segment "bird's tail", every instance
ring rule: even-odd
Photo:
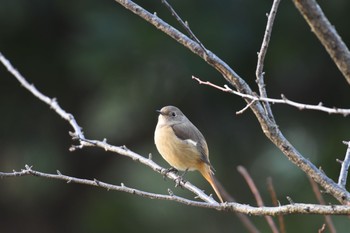
[[[199,170],[200,172],[203,176],[210,184],[215,192],[217,196],[222,203],[225,201],[233,201],[233,199],[224,188],[221,184],[216,178],[208,165],[205,164],[202,168],[204,168]]]

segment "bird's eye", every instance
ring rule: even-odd
[[[176,113],[175,112],[171,112],[171,116],[175,117],[176,115]]]

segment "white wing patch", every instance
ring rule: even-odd
[[[197,146],[197,142],[194,141],[190,139],[186,139],[185,141],[189,144],[190,144],[196,147]]]

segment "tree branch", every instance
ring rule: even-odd
[[[194,201],[177,196],[173,194],[171,190],[168,190],[169,194],[167,195],[148,192],[143,191],[125,186],[125,184],[115,185],[103,182],[95,179],[91,180],[87,179],[83,179],[64,175],[59,171],[57,169],[57,174],[52,174],[40,172],[36,170],[32,169],[32,166],[25,165],[25,169],[23,169],[19,172],[14,171],[11,173],[6,173],[0,172],[0,177],[3,178],[15,177],[28,176],[28,175],[50,179],[62,180],[69,184],[70,183],[74,183],[103,188],[109,191],[111,190],[124,192],[144,197],[152,199],[166,200],[170,200],[178,202],[183,204],[200,207],[212,208],[215,206],[219,206],[217,202],[213,202],[208,205],[210,203]]]
[[[350,84],[350,54],[349,50],[346,45],[338,34],[334,26],[332,25],[324,14],[321,8],[315,0],[293,0],[294,4],[307,22],[312,30],[325,48],[328,53],[349,84]]]
[[[346,183],[347,181],[348,171],[350,164],[350,141],[346,142],[344,142],[344,144],[348,145],[345,157],[341,164],[341,169],[338,181],[338,185],[345,188]]]
[[[319,189],[318,185],[309,177],[308,177],[313,191],[315,194],[316,198],[320,204],[324,205],[326,204],[324,198],[323,198],[320,190]],[[337,232],[334,225],[332,220],[330,216],[329,215],[325,215],[324,217],[330,232],[331,233],[335,233]]]
[[[270,177],[268,177],[267,180],[268,191],[269,191],[272,201],[273,205],[275,206],[279,206],[279,202],[277,198],[277,197],[273,184],[272,178]],[[283,215],[278,215],[279,226],[280,230],[281,233],[286,233],[286,229],[284,221],[284,219]]]
[[[264,205],[264,203],[258,189],[257,188],[253,180],[247,170],[242,166],[238,166],[237,169],[239,173],[243,176],[247,183],[256,200],[257,204],[259,207],[263,207]],[[271,216],[265,216],[265,218],[273,233],[279,233],[279,232],[276,225]]]
[[[318,111],[325,112],[329,114],[339,114],[344,116],[345,117],[349,115],[350,115],[350,109],[345,109],[334,107],[332,108],[323,106],[321,102],[317,105],[313,105],[296,102],[288,99],[282,94],[281,95],[281,99],[270,98],[266,97],[260,97],[262,96],[244,94],[233,90],[225,84],[224,87],[219,86],[208,81],[203,81],[200,79],[192,75],[192,79],[194,79],[200,84],[207,85],[217,89],[221,91],[230,93],[254,101],[261,101],[268,102],[274,104],[286,104],[297,108],[300,110],[313,110]],[[247,105],[249,106],[253,103],[251,102]]]
[[[207,50],[201,42],[195,35],[190,28],[188,22],[184,22],[181,18],[176,12],[172,6],[165,0],[161,0],[161,1],[167,8],[175,18],[186,31],[190,37],[192,39],[199,44],[199,45],[207,54]]]
[[[55,174],[46,173],[35,170],[30,166],[25,165],[25,168],[18,172],[14,171],[8,173],[0,172],[0,178],[5,178],[29,176],[39,177],[49,179],[62,180],[69,184],[74,183],[86,185],[101,188],[112,191],[118,191],[133,194],[151,199],[174,201],[183,204],[197,207],[214,209],[220,211],[226,211],[237,212],[250,215],[261,216],[269,215],[274,216],[278,215],[303,214],[314,214],[323,215],[327,214],[334,215],[346,215],[350,214],[350,206],[338,205],[326,205],[310,204],[296,203],[275,207],[254,207],[247,205],[233,202],[220,204],[217,202],[212,202],[210,203],[206,202],[194,201],[174,195],[170,189],[168,195],[152,193],[143,191],[125,186],[124,184],[119,185],[115,185],[96,180],[83,179],[70,176],[64,175],[59,171]]]
[[[57,114],[70,123],[74,130],[76,135],[77,135],[81,138],[84,138],[84,135],[82,131],[80,126],[77,123],[72,114],[68,113],[60,107],[56,99],[57,98],[50,98],[46,96],[37,90],[33,84],[29,84],[25,79],[11,64],[2,54],[0,51],[0,61],[6,68],[21,84],[21,85],[34,95],[36,97],[43,102],[50,106],[50,109],[54,110]]]
[[[274,21],[280,1],[281,0],[274,0],[272,7],[269,14],[268,15],[268,19],[265,31],[263,40],[260,51],[258,53],[258,58],[256,70],[256,81],[258,85],[261,98],[262,97],[267,97],[266,86],[264,80],[264,71],[263,73],[264,62],[268,47],[272,31]],[[272,112],[271,107],[268,101],[263,102],[263,103],[266,113],[269,117],[271,121],[274,121],[273,113]]]

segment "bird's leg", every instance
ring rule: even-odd
[[[179,172],[176,168],[172,167],[169,168],[165,170],[167,171],[165,172],[166,174],[170,172],[174,172],[176,174],[180,173]]]
[[[164,170],[166,171],[163,171],[163,174],[162,172],[164,180],[166,180],[166,177],[169,172],[174,172],[176,174],[180,173],[179,172],[176,168],[172,167],[171,167],[167,169]]]
[[[181,183],[185,184],[187,182],[184,178],[185,175],[187,174],[188,170],[187,168],[182,174],[178,176],[178,177],[175,181],[176,184],[175,187],[179,186],[182,187]]]

